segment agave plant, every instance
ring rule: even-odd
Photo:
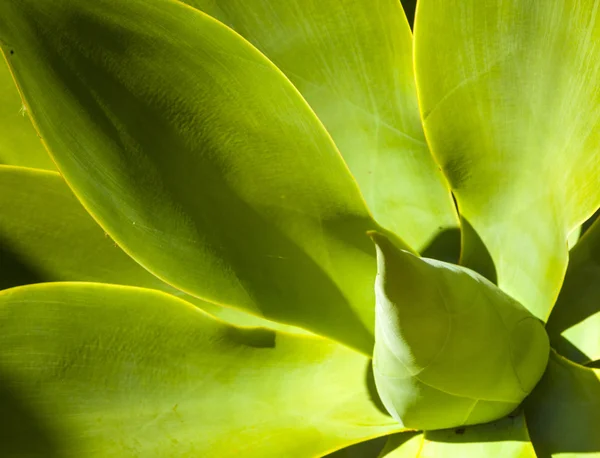
[[[8,64],[0,73],[0,381],[1,457],[267,457],[378,456],[387,458],[466,457],[586,457],[600,454],[600,321],[600,222],[589,225],[600,204],[600,22],[598,1],[419,0],[412,32],[399,0],[93,0],[0,0],[0,46]]]

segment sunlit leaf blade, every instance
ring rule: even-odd
[[[549,349],[548,338],[540,321],[522,306],[484,278],[468,269],[439,261],[421,258],[395,247],[386,237],[373,233],[372,237],[377,246],[378,270],[376,285],[376,323],[373,367],[376,386],[383,403],[391,414],[407,428],[430,430],[489,422],[506,416],[517,407],[542,376],[547,362]]]
[[[34,119],[62,173],[82,203],[118,244],[148,269],[171,284],[198,297],[241,308],[333,337],[369,354],[372,348],[374,251],[364,232],[374,225],[356,185],[329,136],[289,81],[261,54],[237,34],[210,17],[183,4],[167,0],[101,0],[87,3],[79,0],[7,0],[0,3],[0,38],[15,51],[9,60]]]
[[[281,458],[317,456],[333,448],[398,430],[392,419],[380,412],[370,400],[364,381],[368,358],[328,340],[262,330],[243,330],[215,321],[191,305],[166,294],[143,289],[86,283],[56,283],[20,287],[0,292],[0,417],[20,420],[4,423],[0,435],[0,455],[20,458],[41,450],[46,457],[168,456]]]
[[[532,440],[539,458],[590,458],[600,456],[600,436],[597,429],[600,424],[600,370],[586,368],[573,363],[554,353],[552,353],[546,373],[525,404],[526,419]]]
[[[597,184],[600,180],[600,93],[597,89],[600,78],[600,19],[597,2],[592,0],[573,2],[554,0],[539,2],[512,0],[489,2],[477,0],[421,0],[418,5],[415,27],[415,55],[417,84],[426,135],[433,153],[439,160],[449,180],[461,213],[488,248],[494,262],[499,286],[530,309],[539,318],[546,320],[558,294],[567,264],[567,235],[589,217],[600,206],[600,195]]]
[[[453,202],[446,181],[431,155],[424,139],[417,102],[412,63],[412,39],[410,30],[399,0],[346,1],[342,3],[335,0],[185,0],[191,5],[217,18],[233,28],[257,47],[285,73],[304,96],[332,136],[358,183],[369,206],[378,222],[399,235],[410,246],[419,251],[429,246],[435,238],[458,225]]]
[[[188,301],[223,320],[234,324],[248,326],[265,326],[282,328],[282,325],[272,323],[237,310],[215,305],[187,295],[166,284],[146,271],[123,252],[94,221],[73,195],[58,173],[11,166],[0,166],[0,289],[35,283],[61,281],[88,281],[145,287],[160,290],[183,297]]]
[[[0,164],[18,165],[53,170],[55,166],[34,129],[22,102],[9,69],[0,54]]]
[[[551,340],[552,347],[562,355],[576,362],[583,364],[596,359],[600,359],[600,221],[596,221],[571,251],[568,267],[564,283],[556,304],[553,309],[547,324],[547,330]]]

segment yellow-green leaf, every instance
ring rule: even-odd
[[[291,329],[285,326],[273,323],[234,309],[227,308],[192,297],[168,285],[149,273],[124,253],[85,211],[64,182],[58,173],[25,168],[0,165],[0,289],[35,283],[61,281],[89,281],[143,287],[161,290],[181,297],[224,321],[242,326],[264,326]]]
[[[546,327],[551,340],[551,346],[562,355],[576,362],[583,364],[600,358],[600,222],[598,219],[589,229],[571,251],[568,267],[563,286],[555,306],[552,311]]]
[[[353,179],[326,131],[290,82],[269,60],[232,30],[196,9],[170,0],[100,0],[92,2],[77,0],[7,0],[0,2],[0,36],[4,49],[15,49],[9,61],[32,116],[62,174],[84,206],[121,247],[147,269],[174,286],[200,298],[240,308],[335,338],[368,354],[372,351],[374,251],[364,231],[375,226]]]
[[[597,0],[567,2],[563,0],[490,2],[478,0],[420,0],[415,25],[415,55],[417,84],[425,132],[434,156],[438,158],[455,194],[460,212],[485,244],[495,264],[498,285],[541,319],[546,320],[558,294],[567,265],[567,236],[600,206],[600,193],[597,185],[600,180],[600,93],[597,88],[600,77],[600,19]]]
[[[400,236],[410,246],[418,251],[428,248],[435,239],[456,228],[458,224],[453,202],[446,181],[430,153],[423,135],[415,89],[412,58],[412,35],[399,0],[344,1],[329,0],[184,0],[189,4],[217,18],[233,28],[258,48],[284,72],[306,99],[330,133],[356,179],[377,221]]]
[[[87,283],[55,283],[20,287],[0,292],[0,416],[4,419],[0,435],[0,455],[13,458],[30,456],[61,457],[204,457],[307,458],[362,440],[398,430],[398,425],[373,405],[364,380],[369,358],[323,338],[236,328],[214,320],[190,304],[160,292],[136,288]]]
[[[0,53],[0,164],[23,166],[54,170],[55,166],[32,125],[25,107],[22,102],[11,74]],[[11,49],[5,51],[10,56]]]
[[[378,270],[376,285],[377,302],[374,359],[373,366],[377,390],[388,411],[407,428],[430,430],[482,423],[498,419],[512,412],[530,392],[543,374],[548,358],[549,347],[548,338],[541,322],[522,306],[484,278],[468,269],[439,261],[421,258],[397,248],[384,236],[372,233],[377,246]]]
[[[532,440],[539,458],[590,458],[600,456],[600,437],[598,433],[600,422],[600,370],[588,368],[572,363],[553,352],[550,359],[546,373],[525,404],[525,415]]]

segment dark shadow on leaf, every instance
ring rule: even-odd
[[[356,444],[350,446],[332,453],[324,456],[323,458],[377,458],[385,445],[387,437],[381,437]]]
[[[465,426],[443,430],[429,431],[425,432],[425,436],[427,440],[435,442],[458,443],[516,441],[529,442],[522,409],[519,409],[507,416],[499,420],[484,424]]]
[[[4,238],[0,234],[0,290],[23,285],[43,282],[48,281],[48,276],[33,266],[27,260],[11,247],[9,241]]]
[[[497,285],[497,274],[494,262],[487,248],[477,232],[465,218],[461,216],[462,240],[462,249],[460,259],[460,264],[477,272],[493,283]]]
[[[600,434],[598,434],[600,422],[600,381],[593,371],[571,362],[552,351],[546,372],[532,393],[524,402],[527,425],[538,458],[549,458],[570,454],[594,454],[595,457],[600,451]]]
[[[52,458],[62,458],[66,456],[61,452],[56,433],[25,399],[19,397],[19,392],[6,376],[0,373],[0,456],[5,457]]]
[[[438,260],[454,264],[458,264],[461,251],[461,232],[459,228],[449,228],[438,233],[426,248],[421,251],[421,256]]]
[[[584,235],[590,228],[597,219],[600,214],[600,209],[597,209],[595,213],[582,224],[581,229],[580,237]]]
[[[374,405],[384,414],[389,415],[387,410],[382,402],[377,390],[374,378],[372,360],[368,364],[365,375],[365,379],[369,394],[369,396]]]
[[[257,348],[276,348],[276,332],[272,330],[264,328],[245,328],[228,326],[225,332],[227,336],[227,339],[246,346]]]

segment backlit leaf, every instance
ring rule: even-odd
[[[203,299],[240,308],[332,337],[367,353],[372,351],[374,251],[364,232],[375,226],[353,179],[326,131],[296,90],[275,66],[240,36],[210,17],[179,2],[167,0],[100,0],[92,2],[77,0],[6,0],[0,3],[0,38],[16,52],[8,59],[33,117],[60,170],[84,206],[120,246],[146,268],[175,287]]]
[[[0,291],[0,417],[4,419],[0,433],[0,455],[10,457],[42,456],[47,457],[209,457],[302,458],[321,455],[329,450],[399,430],[397,423],[379,411],[369,398],[365,381],[368,358],[326,339],[260,330],[242,330],[214,320],[190,304],[163,293],[144,289],[86,283],[55,283],[21,287]]]
[[[569,2],[562,0],[532,1],[510,0],[491,2],[476,0],[420,0],[417,9],[415,28],[415,56],[417,85],[426,136],[450,183],[461,213],[488,249],[494,262],[499,286],[541,319],[546,320],[558,294],[567,265],[567,236],[600,206],[600,193],[597,185],[600,180],[600,92],[597,87],[600,76],[600,27],[599,2],[592,0]]]

